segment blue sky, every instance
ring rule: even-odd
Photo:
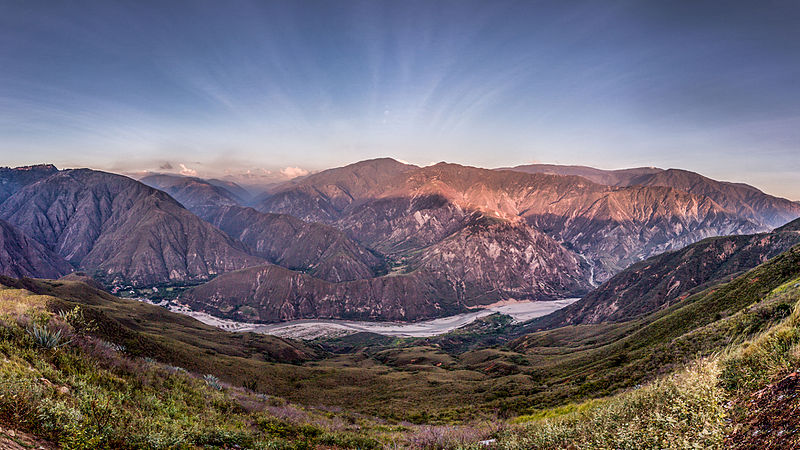
[[[125,171],[168,168],[207,175],[253,170],[295,174],[386,155],[421,165],[443,160],[486,167],[542,162],[616,168],[636,166],[681,167],[721,179],[748,182],[776,194],[800,200],[800,5],[795,2],[611,1],[425,2],[335,1],[50,2],[0,1],[0,166],[42,162]]]

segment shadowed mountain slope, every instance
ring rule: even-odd
[[[535,174],[537,173],[542,174],[576,176],[585,178],[595,183],[610,186],[628,186],[632,185],[631,180],[641,177],[662,172],[663,169],[652,167],[643,167],[613,170],[609,170],[599,169],[587,166],[546,164],[532,164],[500,168],[495,170],[509,170]]]
[[[227,187],[219,184],[215,184],[210,181],[197,178],[174,175],[157,174],[144,177],[139,181],[149,186],[166,192],[188,209],[194,212],[196,208],[207,206],[222,206],[239,205],[247,199],[241,197],[243,189],[231,182]]]
[[[75,265],[100,274],[107,281],[119,280],[141,285],[160,283],[204,280],[219,273],[259,264],[264,260],[247,254],[243,246],[188,211],[166,194],[126,177],[87,169],[79,169],[60,172],[20,190],[0,205],[0,217]]]
[[[13,168],[5,167],[0,167],[0,204],[20,189],[25,186],[47,177],[59,171],[55,166],[48,164],[40,164],[42,165],[25,166]]]
[[[0,275],[4,275],[18,278],[25,277],[50,278],[57,278],[69,273],[73,270],[72,266],[60,256],[52,252],[36,241],[26,236],[19,230],[7,222],[0,220]]]
[[[199,216],[243,243],[255,255],[262,257],[272,263],[294,270],[306,272],[315,277],[333,282],[348,281],[373,277],[384,269],[384,260],[348,237],[341,231],[330,226],[317,223],[308,223],[288,215],[261,213],[251,208],[235,206],[210,206],[195,209]]]
[[[372,320],[418,320],[464,312],[464,307],[459,305],[455,290],[435,276],[422,272],[406,275],[382,277],[338,283],[333,283],[274,265],[266,265],[242,270],[221,275],[184,293],[179,300],[196,309],[205,311],[217,316],[250,322],[272,322],[297,319],[330,318]]]

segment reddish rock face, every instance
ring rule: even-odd
[[[125,177],[88,170],[57,171],[53,166],[0,170],[7,200],[0,202],[0,216],[47,250],[81,268],[138,285],[217,279],[186,294],[185,299],[198,307],[232,318],[266,321],[318,317],[345,317],[407,320],[440,316],[473,306],[508,299],[548,299],[579,296],[636,262],[713,236],[750,234],[769,230],[772,224],[800,216],[800,206],[744,185],[718,182],[690,172],[650,168],[610,171],[578,167],[532,166],[496,171],[443,163],[422,168],[380,158],[325,171],[277,185],[247,208],[249,193],[232,183],[159,174],[142,179],[162,192]],[[670,259],[659,260],[656,271],[629,272],[588,297],[568,320],[578,321],[615,320],[667,305],[688,289],[778,251],[792,240],[787,235],[779,239],[706,248],[704,261],[720,257],[729,262],[714,269],[707,261],[700,277],[689,277],[691,261],[674,268]],[[669,285],[640,281],[669,273],[672,281]]]
[[[781,217],[794,218],[800,215],[800,205],[768,196],[782,215],[765,212],[763,217],[755,213],[755,206],[733,211],[702,192],[714,190],[696,188],[697,194],[665,185],[655,178],[649,179],[652,185],[611,186],[598,184],[581,177],[503,170],[488,170],[443,163],[423,168],[378,160],[330,170],[277,188],[256,207],[264,212],[279,212],[326,222],[344,230],[359,242],[390,256],[401,256],[405,252],[432,244],[462,228],[467,217],[476,212],[508,221],[522,221],[548,235],[566,248],[587,258],[594,270],[594,281],[602,282],[632,263],[667,250],[676,249],[710,236],[750,233],[769,230],[771,221]],[[660,173],[656,168],[647,171],[632,170],[621,183]],[[372,182],[356,183],[356,172],[372,173]],[[723,193],[715,196],[728,204],[740,201]]]
[[[513,167],[508,170],[530,173],[544,173],[562,175],[574,175],[581,176],[599,184],[627,187],[634,186],[659,186],[668,187],[692,194],[708,197],[727,210],[735,213],[739,216],[771,228],[778,227],[800,216],[800,204],[766,194],[754,187],[745,184],[717,181],[689,171],[677,169],[659,169],[650,167],[618,170],[603,170],[580,166],[562,166],[538,164]]]

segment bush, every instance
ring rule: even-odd
[[[87,333],[96,331],[97,327],[94,321],[86,318],[80,306],[76,305],[72,310],[63,310],[58,312],[58,316],[65,322],[71,325],[78,333]]]

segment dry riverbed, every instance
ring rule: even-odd
[[[240,322],[219,318],[203,312],[195,311],[185,306],[165,303],[159,304],[174,312],[190,316],[202,322],[228,331],[243,332],[253,332],[295,339],[310,340],[323,337],[336,337],[361,332],[370,332],[389,336],[408,337],[428,337],[446,333],[468,324],[479,318],[496,313],[509,315],[517,322],[523,322],[546,315],[579,300],[575,298],[551,301],[504,301],[469,312],[447,317],[411,323],[358,321],[318,319],[299,320],[270,324],[259,324]]]

